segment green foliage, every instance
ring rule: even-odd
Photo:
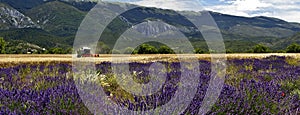
[[[284,50],[279,50],[277,51],[273,52],[275,53],[286,53],[286,51]]]
[[[49,48],[49,53],[52,54],[64,54],[65,53],[63,49],[61,48],[51,48],[50,50]]]
[[[12,41],[12,40],[8,42],[6,50],[6,54],[22,54],[26,53],[25,49],[28,47],[24,47],[21,43],[21,41]]]
[[[26,14],[32,18],[34,22],[41,22],[37,24],[42,25],[43,29],[55,35],[63,37],[68,36],[73,36],[76,34],[77,30],[80,25],[81,22],[84,18],[86,13],[81,11],[74,7],[65,3],[57,1],[52,1],[54,2],[49,2],[33,8],[27,11]],[[44,19],[40,16],[47,16],[48,19]],[[46,20],[47,22],[48,23],[43,24]]]
[[[252,49],[252,47],[256,45],[256,43],[252,41],[242,40],[226,40],[228,41],[223,41],[225,42],[225,46],[226,50],[230,50],[235,53],[243,53],[251,49]]]
[[[7,4],[15,8],[16,9],[21,10],[19,11],[23,12],[36,6],[43,4],[45,1],[46,0],[26,0],[26,2],[23,0],[0,0],[0,2]]]
[[[253,49],[249,49],[251,50],[247,50],[246,53],[254,53]]]
[[[172,49],[167,46],[160,46],[159,50],[158,48],[158,53],[163,54],[175,54],[175,53]]]
[[[232,50],[228,49],[226,49],[226,53],[234,53]]]
[[[290,37],[282,39],[282,38],[278,40],[273,43],[273,48],[278,50],[281,49],[287,50],[285,49],[290,45],[294,43],[296,43],[300,44],[300,32],[299,32],[294,35]]]
[[[133,54],[134,53],[134,49],[132,47],[128,47],[124,50],[124,54]]]
[[[253,47],[253,53],[270,53],[270,49],[267,47],[261,44],[259,44]]]
[[[290,53],[300,53],[300,45],[296,43],[294,43],[290,45],[286,48],[287,51],[285,52]]]
[[[287,57],[285,60],[285,62],[289,64],[289,65],[298,66],[300,65],[300,60],[297,58]]]
[[[155,47],[148,44],[143,44],[139,47],[138,52],[138,54],[157,54],[158,52],[158,51]]]
[[[226,53],[244,53],[252,49],[257,43],[256,43],[252,41],[247,41],[242,39],[240,40],[230,40],[234,38],[223,38],[225,39],[224,44],[225,42],[225,47],[228,52]],[[206,41],[202,40],[191,40],[191,44],[192,42],[193,47],[202,49],[206,53],[208,53],[208,47]],[[229,36],[227,37],[232,37],[230,36]]]
[[[6,41],[5,53],[8,54],[27,54],[25,53],[29,52],[37,54],[42,54],[46,53],[44,49],[37,45],[28,43],[21,40],[10,40]]]
[[[290,93],[294,95],[298,95],[300,98],[300,92],[299,88],[300,84],[300,79],[296,80],[281,81],[283,82],[281,84],[283,88],[284,89],[290,92]]]
[[[197,48],[194,50],[194,53],[199,54],[204,54],[206,52],[202,50],[203,49]]]
[[[6,48],[5,50],[6,46],[6,41],[2,38],[4,37],[0,37],[0,54],[5,54],[6,52],[5,53]]]
[[[91,10],[91,9],[98,3],[94,1],[96,0],[92,1],[62,1],[65,3],[73,6],[82,11],[86,11],[87,12]]]
[[[120,54],[122,53],[118,50],[114,49],[112,50],[112,54]]]
[[[0,31],[0,36],[1,36],[8,40],[21,40],[21,41],[29,43],[38,45],[45,48],[46,48],[60,47],[65,48],[70,46],[66,44],[72,44],[68,42],[72,42],[73,40],[66,41],[66,38],[64,37],[59,37],[45,31],[41,29],[27,28],[23,28],[25,29],[13,29]]]
[[[72,54],[73,50],[73,48],[67,48],[65,51],[66,54]]]
[[[103,42],[98,42],[96,50],[96,54],[110,54],[112,52],[109,46],[107,45]]]
[[[50,49],[46,52],[43,53],[52,54],[68,54],[72,53],[72,48],[65,49],[56,47],[57,48],[52,48]]]

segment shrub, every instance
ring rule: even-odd
[[[139,47],[138,52],[138,54],[157,54],[158,52],[158,51],[155,47],[148,44],[143,44]]]
[[[270,51],[271,50],[267,47],[261,44],[259,44],[253,47],[253,53],[269,53]]]
[[[175,53],[172,49],[167,46],[162,46],[158,49],[158,53],[163,54],[175,54]]]
[[[285,52],[290,53],[300,53],[300,45],[296,43],[292,43],[294,44],[289,45],[286,50],[288,50]]]
[[[134,49],[132,47],[128,47],[124,50],[124,54],[133,54],[134,53]]]
[[[205,53],[202,49],[198,48],[197,47],[194,51],[194,53],[199,54],[201,54]]]
[[[5,40],[1,37],[0,38],[0,54],[5,54],[6,53],[5,50],[6,44]]]

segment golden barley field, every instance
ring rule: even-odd
[[[218,54],[150,54],[138,55],[134,55],[104,54],[99,56],[101,57],[92,57],[78,58],[77,59],[75,55],[68,54],[64,55],[46,54],[19,54],[17,55],[10,54],[6,55],[0,55],[0,64],[1,66],[10,65],[16,65],[22,63],[47,63],[51,62],[58,63],[72,63],[72,61],[85,60],[93,61],[94,62],[99,63],[107,61],[109,62],[114,61],[118,61],[122,62],[124,60],[129,60],[133,62],[139,62],[160,61],[167,61],[171,62],[174,61],[178,61],[178,57],[187,59],[193,57],[193,58],[197,58],[203,60],[210,60],[212,56],[212,55],[216,55]],[[257,58],[262,58],[274,55],[279,56],[283,56],[295,58],[300,58],[300,54],[290,53],[292,54],[284,53],[269,53],[267,54],[223,54],[220,56],[226,56],[226,59],[236,59]]]

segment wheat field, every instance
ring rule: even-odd
[[[78,60],[91,60],[97,62],[109,61],[113,61],[120,60],[120,61],[124,60],[128,58],[131,61],[141,62],[146,61],[176,61],[178,57],[185,58],[189,58],[193,57],[193,58],[197,57],[199,59],[204,59],[208,60],[213,56],[219,55],[223,57],[224,55],[228,59],[236,59],[257,58],[263,58],[274,55],[279,56],[283,56],[295,58],[300,58],[300,54],[290,53],[292,54],[284,53],[269,53],[267,54],[227,54],[223,55],[217,54],[154,54],[134,55],[129,55],[109,54],[104,54],[99,56],[101,57],[93,57],[77,58],[73,55],[67,54],[63,55],[45,54],[30,54],[10,55],[11,54],[5,55],[0,55],[0,63],[18,63],[39,62],[70,62]]]

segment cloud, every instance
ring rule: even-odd
[[[152,7],[156,7],[166,9],[171,9],[179,11],[187,10],[194,11],[198,11],[203,10],[203,8],[199,1],[197,0],[139,0],[141,1],[129,2],[131,3],[143,6]]]
[[[274,17],[286,20],[292,22],[300,22],[300,0],[293,0],[289,1],[283,0],[219,0],[219,2],[223,2],[221,3],[223,4],[206,6],[205,8],[208,10],[216,11],[217,12],[229,14],[234,15],[245,16],[249,17],[256,16],[265,16]]]
[[[186,10],[199,11],[204,9],[227,14],[242,16],[250,17],[257,16],[264,16],[280,18],[281,19],[292,22],[300,22],[300,0],[105,0],[108,1],[115,1],[126,2],[143,6],[152,7],[156,7],[166,9],[171,9],[175,10],[180,11]]]

